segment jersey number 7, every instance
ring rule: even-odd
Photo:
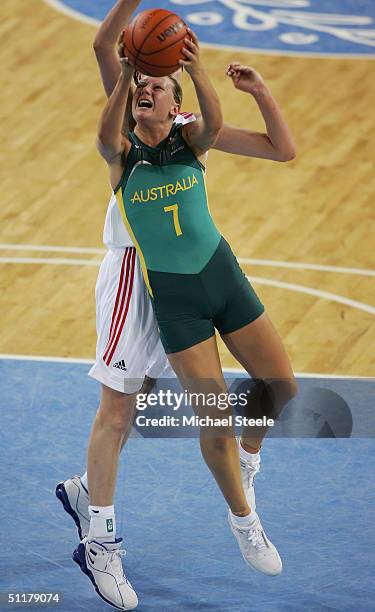
[[[177,236],[178,236],[182,235],[182,231],[180,225],[178,215],[178,204],[168,206],[164,207],[164,211],[167,212],[173,212],[173,218],[176,235]]]

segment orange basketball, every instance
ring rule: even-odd
[[[177,15],[165,9],[152,9],[144,11],[137,15],[124,31],[124,39],[125,53],[131,63],[137,71],[150,76],[166,76],[180,69],[179,60],[184,58],[182,51],[184,44],[184,39],[187,34],[187,27],[184,21]]]

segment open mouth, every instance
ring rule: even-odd
[[[146,99],[142,98],[138,102],[137,107],[140,108],[146,108],[151,109],[153,105],[152,104],[151,100]]]

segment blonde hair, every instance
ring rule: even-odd
[[[123,124],[122,129],[122,134],[126,136],[129,134],[127,133],[134,131],[136,124],[132,114],[133,91],[130,88],[129,92],[125,111]]]
[[[173,93],[175,102],[181,106],[182,104],[183,96],[183,92],[182,88],[180,84],[176,78],[168,74],[168,78],[172,81],[173,87]]]

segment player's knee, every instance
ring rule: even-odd
[[[232,444],[232,438],[228,435],[215,436],[213,435],[205,435],[201,436],[201,447],[208,451],[227,453]]]
[[[102,399],[97,416],[103,426],[110,429],[115,433],[122,435],[127,431],[130,422],[132,422],[134,418],[135,404],[135,396],[122,394],[116,392],[112,394],[107,393],[106,397]]]
[[[288,380],[287,389],[287,391],[289,395],[289,399],[292,399],[298,394],[299,388],[298,384],[295,378]]]
[[[275,396],[278,401],[276,402],[282,407],[296,396],[298,392],[298,385],[296,380],[293,378],[291,379],[287,379],[279,380],[271,384],[272,389]]]
[[[289,379],[257,380],[254,388],[249,396],[249,407],[253,417],[261,418],[265,416],[268,418],[277,418],[288,402],[294,398],[298,392],[298,385],[294,377]]]

